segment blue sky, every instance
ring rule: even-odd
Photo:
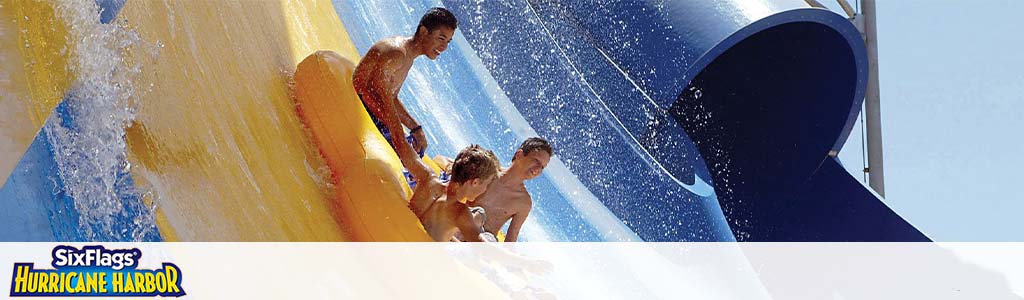
[[[939,1],[931,0],[877,1],[880,79],[887,204],[936,241],[1024,241],[1024,219],[1019,216],[1024,210],[1024,197],[1015,190],[1024,183],[1018,172],[1024,169],[1024,160],[1018,156],[1024,152],[1024,61],[1024,19],[1019,18],[1024,9],[1024,1],[1016,0]],[[849,171],[861,179],[862,158],[860,124],[858,123],[840,156]],[[839,12],[836,1],[820,1]]]

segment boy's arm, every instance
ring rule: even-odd
[[[414,128],[418,126],[419,126],[419,124],[408,112],[403,105],[399,110],[398,112],[401,120],[403,124],[404,125],[408,128]]]
[[[393,105],[391,107],[385,108],[382,120],[390,131],[392,144],[402,163],[409,171],[413,175],[417,182],[426,182],[433,175],[430,170],[417,154],[410,144],[405,140],[403,127],[397,119]]]
[[[417,217],[423,220],[423,216],[427,209],[434,200],[440,196],[439,191],[443,191],[443,184],[435,177],[431,176],[429,180],[425,181],[420,181],[415,190],[409,204],[411,209]]]
[[[427,141],[425,137],[425,133],[419,123],[414,120],[403,105],[397,105],[399,116],[405,126],[411,130],[411,134],[415,137],[415,141],[416,145],[413,145],[418,149],[414,149],[415,151],[420,152],[424,151],[427,147]],[[395,102],[400,104],[401,103],[397,98],[396,94]],[[416,128],[420,128],[421,129],[412,130]]]
[[[528,204],[524,209],[518,212],[513,216],[504,240],[506,242],[516,242],[518,237],[519,232],[523,224],[527,218],[529,214],[533,204]]]
[[[383,75],[383,71],[381,76],[374,77],[371,81],[374,89],[380,93],[383,106],[380,110],[381,115],[378,116],[390,132],[391,136],[385,138],[390,138],[397,154],[405,167],[414,177],[419,182],[425,182],[432,173],[426,165],[421,161],[419,157],[409,144],[405,140],[403,128],[398,110],[404,108],[397,98],[397,88],[393,87],[397,84],[393,75]],[[382,70],[393,70],[398,68],[399,60],[396,55],[405,55],[397,51],[385,51],[381,55],[383,66]]]
[[[477,227],[467,206],[463,205],[456,205],[457,212],[455,216],[455,224],[462,234],[465,241],[470,242],[484,242],[480,237],[481,232],[479,227]]]
[[[394,75],[395,70],[400,70],[404,55],[406,54],[402,51],[381,42],[375,44],[367,54],[367,58],[374,57],[378,60],[381,67],[377,69],[377,76],[371,78],[370,83],[381,97],[381,101],[395,108],[395,115],[400,123],[411,130],[421,126],[408,112],[402,103],[398,98],[398,92],[406,78]],[[414,152],[420,152],[426,150],[426,140],[421,128],[411,132],[416,139],[416,143]],[[404,135],[404,130],[399,132]]]

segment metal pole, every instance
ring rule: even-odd
[[[884,174],[883,151],[880,109],[880,95],[879,88],[876,19],[875,0],[861,0],[861,11],[864,17],[864,31],[869,63],[869,72],[865,102],[865,111],[867,130],[869,186],[884,199],[885,195],[884,186]]]
[[[837,2],[845,12],[849,18],[853,18],[856,14],[856,13],[852,7],[847,1],[843,0],[837,0]],[[804,0],[809,6],[819,8],[828,9],[827,7],[816,0]]]
[[[807,2],[809,6],[819,8],[828,9],[827,7],[823,5],[819,2],[815,0],[805,0],[805,2]]]
[[[841,7],[847,15],[848,17],[853,18],[856,14],[856,13],[852,7],[847,1],[843,0],[837,0],[837,2]]]

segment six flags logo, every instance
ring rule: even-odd
[[[179,297],[186,294],[181,285],[182,275],[180,269],[172,263],[162,263],[161,267],[153,270],[137,269],[138,262],[143,253],[137,249],[118,249],[108,250],[101,246],[86,246],[81,249],[69,246],[56,246],[52,252],[52,266],[56,269],[34,269],[34,263],[15,263],[10,297],[45,296],[150,296]]]

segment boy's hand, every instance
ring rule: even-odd
[[[488,232],[484,232],[479,234],[479,239],[484,242],[492,242],[496,243],[498,242],[495,236],[492,234]]]
[[[421,153],[425,152],[426,148],[427,148],[428,144],[422,129],[411,132],[415,142],[413,146],[416,150],[416,152]]]

